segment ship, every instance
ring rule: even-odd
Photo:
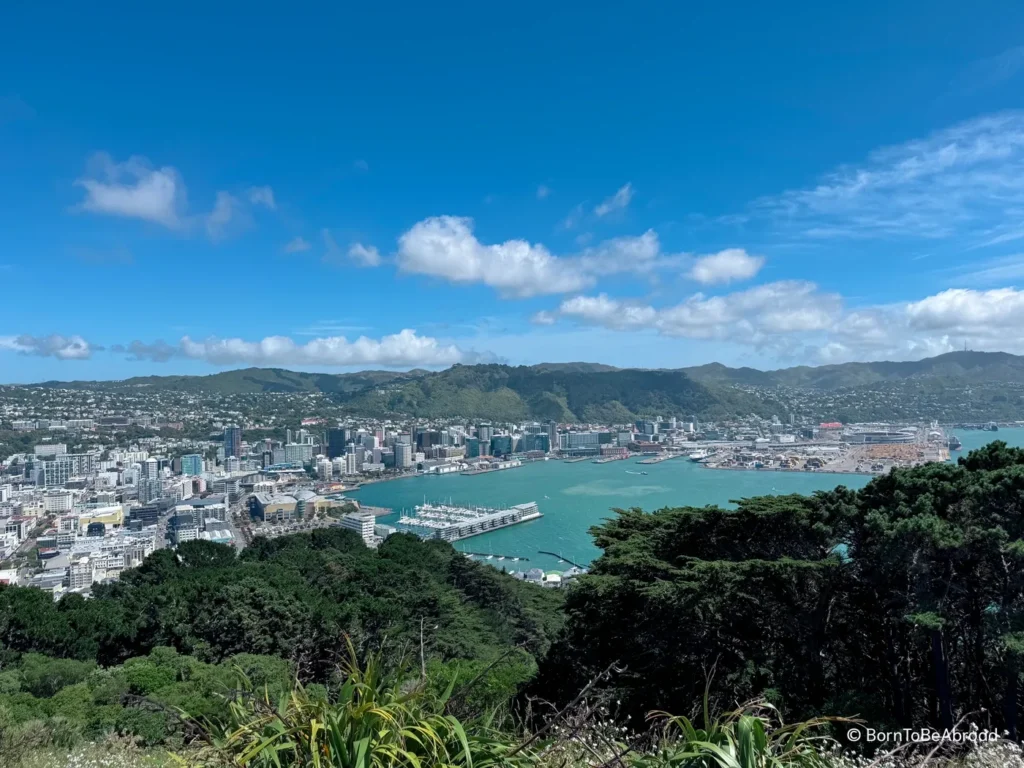
[[[947,444],[949,450],[954,451],[958,451],[962,450],[962,444],[958,437],[954,435],[949,437]]]
[[[710,452],[702,449],[690,454],[689,459],[694,462],[701,462],[705,460],[711,456]]]

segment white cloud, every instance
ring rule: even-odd
[[[276,203],[273,191],[270,186],[260,186],[256,187],[250,187],[247,191],[247,195],[250,203],[255,206],[261,205],[271,210],[276,210]]]
[[[537,187],[536,195],[538,199],[542,200],[546,198],[550,195],[551,191],[549,187],[543,184],[542,184]]]
[[[504,297],[521,297],[574,292],[594,285],[597,277],[625,273],[644,273],[668,264],[677,258],[662,254],[657,235],[652,229],[637,237],[613,238],[573,256],[560,257],[553,254],[542,244],[532,244],[523,240],[511,240],[496,244],[483,244],[474,236],[472,219],[442,215],[419,222],[399,238],[398,265],[405,272],[435,276],[457,283],[481,283],[497,289]]]
[[[366,246],[360,243],[356,242],[351,244],[348,250],[348,257],[361,266],[373,267],[378,266],[381,262],[381,257],[377,248],[373,246]]]
[[[322,262],[339,266],[354,263],[359,266],[368,267],[378,266],[381,262],[380,252],[374,246],[365,246],[360,243],[353,243],[345,252],[336,241],[329,229],[325,228],[321,232],[325,249]]]
[[[207,233],[211,240],[219,240],[225,237],[230,229],[244,227],[249,223],[248,216],[242,208],[240,200],[227,192],[222,191],[217,193],[213,210],[205,218],[205,225]]]
[[[594,212],[598,217],[603,217],[615,211],[621,210],[627,207],[633,198],[633,191],[631,183],[628,183],[616,191],[614,195],[606,199],[602,203],[595,207]]]
[[[573,229],[580,224],[584,216],[583,204],[577,204],[559,224],[560,228],[567,230]]]
[[[53,357],[64,360],[82,360],[90,358],[94,350],[101,349],[93,346],[79,335],[66,336],[55,334],[45,336],[20,335],[16,336],[0,336],[0,349],[15,351],[23,354],[46,357]]]
[[[116,347],[114,351],[128,353],[132,359],[162,361],[177,357],[199,360],[218,365],[295,366],[351,366],[374,365],[393,367],[418,366],[445,366],[477,359],[475,353],[468,353],[456,346],[443,344],[433,337],[420,336],[413,330],[406,329],[376,340],[363,336],[351,341],[342,336],[316,338],[300,345],[286,336],[270,336],[258,341],[211,337],[204,340],[195,340],[185,335],[176,347],[160,341],[151,344],[135,341],[128,345]]]
[[[664,335],[700,339],[713,339],[756,344],[763,343],[767,337],[828,330],[840,317],[842,302],[840,296],[820,292],[813,283],[798,281],[781,281],[722,296],[706,296],[698,292],[678,305],[657,308],[640,302],[616,299],[604,294],[596,296],[579,296],[562,302],[558,314],[589,324],[617,330],[652,330]]]
[[[310,250],[312,246],[307,240],[300,236],[296,236],[284,246],[284,253],[298,253]]]
[[[537,325],[553,325],[556,321],[556,317],[554,313],[546,310],[542,310],[535,313],[531,318],[531,322]]]
[[[510,240],[496,245],[484,245],[474,236],[472,219],[441,215],[417,223],[399,238],[398,264],[403,271],[440,277],[459,283],[483,283],[497,289],[504,295],[522,297],[579,290],[589,285],[592,280],[573,265],[555,257],[541,244],[534,245],[524,240]]]
[[[705,285],[726,283],[750,279],[759,272],[765,261],[763,257],[749,255],[744,249],[727,249],[717,253],[699,257],[689,271],[690,278]]]
[[[75,184],[85,189],[86,197],[77,207],[81,210],[101,214],[141,219],[176,230],[184,225],[182,217],[186,207],[186,190],[178,172],[168,165],[155,170],[144,157],[134,156],[121,163],[116,163],[106,153],[98,153],[91,160],[92,175],[76,180]]]
[[[913,301],[848,309],[839,295],[823,292],[810,281],[781,281],[718,296],[693,295],[677,305],[655,306],[639,300],[613,298],[604,293],[593,296],[577,296],[563,301],[556,311],[541,311],[532,320],[549,326],[560,318],[573,320],[582,325],[626,332],[647,332],[664,336],[717,341],[754,347],[780,357],[798,357],[802,362],[829,363],[857,360],[896,360],[919,359],[963,348],[1024,354],[1024,338],[1018,332],[1024,324],[1024,291],[1011,287],[988,290],[951,289]]]
[[[994,243],[1013,238],[1024,215],[1024,112],[1008,112],[971,119],[923,138],[874,151],[863,163],[840,167],[812,186],[755,201],[754,211],[771,217],[778,228],[817,238],[958,239],[976,244]]]
[[[187,231],[201,226],[213,240],[221,239],[231,232],[243,229],[252,223],[246,203],[227,191],[217,191],[212,209],[206,214],[189,214],[186,188],[178,171],[169,165],[155,169],[146,157],[134,156],[123,162],[115,162],[107,153],[97,153],[90,159],[88,174],[73,183],[85,190],[85,199],[74,209],[97,214],[133,218],[158,224],[172,230]],[[250,187],[244,194],[249,206],[263,206],[273,210],[276,206],[271,186]]]

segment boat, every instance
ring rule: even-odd
[[[949,450],[954,451],[961,451],[963,446],[960,440],[954,435],[949,437],[947,444]]]
[[[710,457],[710,453],[706,450],[701,449],[689,455],[689,459],[694,462],[700,462]]]
[[[642,475],[646,475],[649,473],[645,471],[643,471],[638,474]]]

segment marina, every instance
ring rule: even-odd
[[[702,464],[685,458],[644,467],[627,464],[595,465],[591,459],[530,463],[515,472],[497,472],[469,482],[458,475],[414,477],[401,482],[369,484],[350,495],[361,503],[406,510],[426,499],[442,499],[468,506],[481,505],[500,510],[522,501],[526,492],[542,506],[543,518],[530,525],[513,525],[488,532],[472,540],[472,551],[529,554],[532,565],[545,569],[557,569],[563,565],[559,557],[541,552],[556,552],[584,566],[600,554],[588,530],[615,515],[612,509],[637,507],[650,511],[665,507],[717,505],[731,508],[733,500],[769,494],[810,494],[842,485],[852,489],[862,488],[872,477],[867,472],[838,474],[826,471],[710,471]],[[1001,425],[1000,432],[976,430],[945,430],[962,442],[961,456],[995,439],[1007,441],[1011,446],[1024,445],[1024,429]],[[377,521],[394,526],[397,514]],[[626,473],[642,469],[648,471],[647,476]],[[724,450],[722,445],[713,445],[711,450]]]

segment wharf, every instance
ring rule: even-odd
[[[616,461],[621,461],[629,458],[629,456],[623,455],[621,456],[612,456],[604,457],[597,459],[593,460],[592,463],[597,464],[603,464],[610,463]]]
[[[582,565],[581,565],[562,555],[557,553],[546,551],[538,551],[538,553],[554,557],[577,568],[584,569],[587,567]]]
[[[585,457],[579,457],[564,459],[564,463],[578,463],[586,461],[591,457],[583,456]]]
[[[465,470],[459,473],[463,476],[471,476],[503,471],[516,468],[521,467],[521,463],[508,466],[502,466],[486,468]]]
[[[652,457],[635,462],[638,464],[642,464],[647,465],[660,463],[677,457],[677,454],[663,454],[663,455]]]
[[[458,550],[467,557],[480,557],[489,560],[502,561],[507,560],[513,562],[521,561],[528,562],[530,558],[516,555],[505,555],[494,553],[487,553]]]

